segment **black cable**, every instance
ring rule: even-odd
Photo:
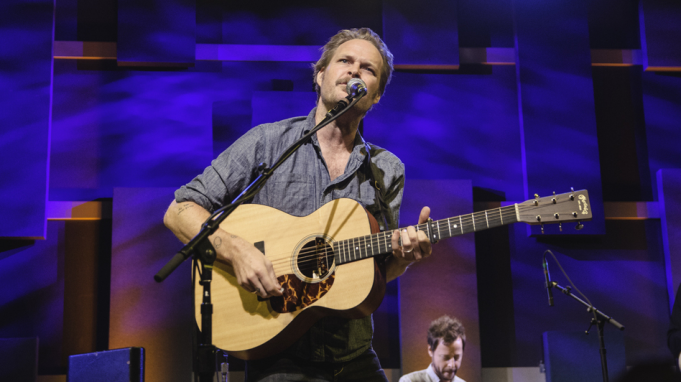
[[[576,290],[589,305],[589,310],[593,313],[595,321],[598,321],[598,318],[595,309],[593,305],[587,297],[578,289],[564,270],[554,254],[548,249],[543,253],[543,259],[546,263],[546,254],[549,253],[553,257],[555,262],[574,290]]]

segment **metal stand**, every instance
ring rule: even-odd
[[[203,240],[197,247],[195,254],[196,259],[202,264],[202,270],[200,274],[201,279],[199,283],[203,288],[203,298],[200,310],[201,314],[201,334],[196,353],[196,369],[195,378],[200,382],[213,382],[215,371],[215,359],[216,349],[212,342],[212,321],[213,307],[211,297],[212,267],[216,258],[216,252],[209,240]]]
[[[610,323],[620,330],[625,330],[624,326],[609,316],[600,311],[588,303],[571,293],[571,287],[563,287],[554,282],[549,282],[549,288],[557,288],[564,294],[571,297],[587,307],[587,312],[591,312],[595,315],[591,319],[589,328],[585,332],[587,335],[594,324],[597,326],[598,333],[600,350],[599,348],[602,369],[603,381],[605,382],[609,382],[606,354],[606,350],[604,342],[604,327],[606,323]]]

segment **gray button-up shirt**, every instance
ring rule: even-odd
[[[349,198],[357,201],[376,217],[381,228],[385,229],[376,200],[375,187],[371,184],[366,165],[366,151],[362,138],[357,134],[354,147],[344,173],[332,181],[315,135],[278,168],[254,199],[253,203],[270,206],[295,216],[306,216],[318,209],[324,204],[338,198]],[[201,174],[175,192],[176,202],[192,201],[212,212],[233,200],[258,175],[257,168],[261,162],[271,167],[284,150],[315,126],[315,109],[306,117],[298,117],[254,127],[216,158]],[[351,320],[332,317],[328,317],[319,321],[299,340],[291,348],[299,357],[313,361],[344,362],[357,356],[370,347],[373,330],[371,317]],[[387,208],[386,219],[391,230],[397,228],[399,223],[399,208],[402,200],[404,181],[404,165],[396,156],[384,149],[371,145],[371,160],[375,178]]]

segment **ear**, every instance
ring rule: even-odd
[[[381,95],[377,92],[375,96],[374,97],[373,104],[377,104],[379,101],[381,97]]]
[[[321,87],[323,77],[323,73],[324,73],[326,68],[324,67],[317,73],[316,78],[316,84],[317,84],[320,89]]]
[[[430,345],[427,346],[428,353],[431,358],[433,358],[433,351],[431,349]]]

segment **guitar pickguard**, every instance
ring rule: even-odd
[[[315,283],[310,283],[304,282],[292,274],[279,276],[278,280],[284,288],[284,295],[280,297],[274,297],[270,298],[270,303],[273,310],[280,313],[291,313],[311,305],[325,295],[330,289],[335,279],[334,273],[323,281]]]

